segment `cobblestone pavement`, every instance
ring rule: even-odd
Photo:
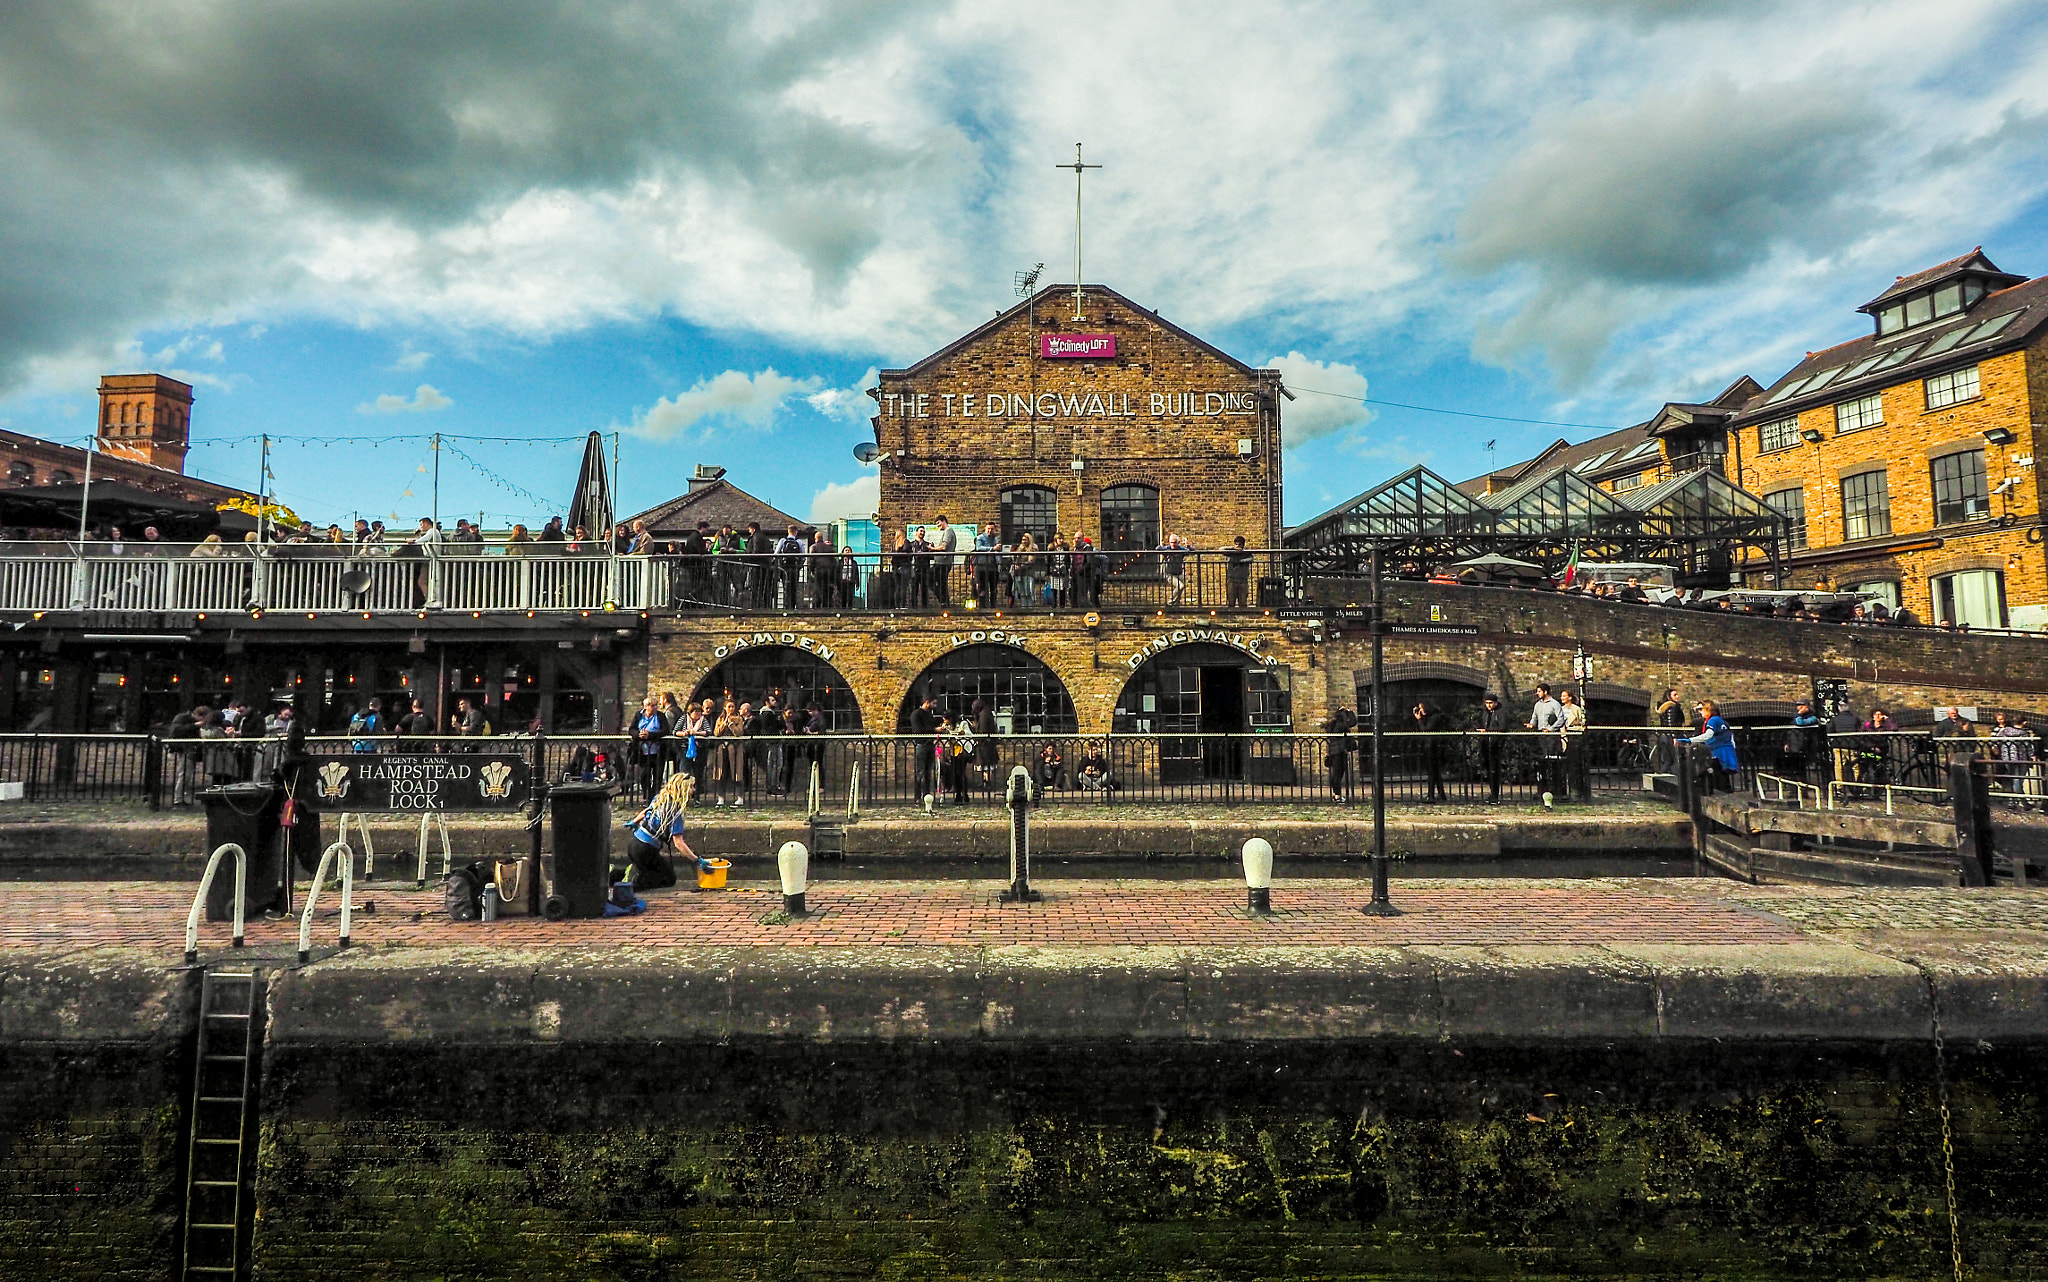
[[[1722,879],[1707,878],[1670,882],[1679,892],[1762,910],[1812,930],[2034,931],[2048,933],[2048,891],[2041,888],[1976,890],[1807,886],[1752,886]]]
[[[449,922],[441,911],[441,891],[358,887],[357,902],[373,901],[377,910],[353,918],[354,945],[374,948],[483,943],[511,947],[904,945],[908,946],[1141,946],[1590,945],[1632,943],[1790,943],[1801,937],[1789,922],[1744,904],[1668,891],[1666,883],[1638,879],[1518,883],[1511,895],[1487,884],[1397,883],[1394,896],[1403,916],[1371,919],[1356,910],[1370,899],[1369,880],[1331,880],[1277,887],[1274,915],[1260,918],[1245,911],[1243,882],[1045,881],[1042,904],[999,904],[1000,881],[977,879],[949,883],[837,882],[813,885],[810,917],[789,921],[773,884],[744,883],[724,892],[651,892],[648,912],[636,917],[556,923],[515,916],[490,924]],[[110,945],[160,950],[169,962],[179,959],[193,890],[152,882],[18,884],[0,930],[0,951],[60,953]],[[292,947],[299,923],[294,919],[247,923],[248,942],[267,951]],[[209,955],[227,955],[228,923],[202,922],[201,941]],[[314,939],[326,952],[335,944],[339,922],[323,904]]]

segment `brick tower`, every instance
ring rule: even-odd
[[[104,375],[99,386],[100,412],[97,436],[102,452],[182,473],[188,448],[189,417],[193,399],[193,387],[157,374]]]

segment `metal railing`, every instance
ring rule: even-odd
[[[546,735],[541,767],[546,782],[586,778],[616,783],[635,797],[680,769],[698,778],[697,806],[716,808],[719,799],[753,808],[802,809],[810,765],[817,764],[828,810],[843,808],[857,766],[862,809],[921,805],[923,797],[983,799],[1018,764],[1030,769],[1051,802],[1234,803],[1330,801],[1338,789],[1347,800],[1369,797],[1370,731],[1363,725],[1345,737],[1322,733],[997,734],[978,740],[966,755],[924,737],[857,734],[699,738],[692,758],[687,737],[670,737],[650,756],[624,735]],[[1595,726],[1566,744],[1557,734],[1387,731],[1382,739],[1388,799],[1405,803],[1491,801],[1498,772],[1502,801],[1533,802],[1543,794],[1614,797],[1642,791],[1644,776],[1675,773],[1679,729]],[[1874,789],[1944,791],[1951,759],[1990,758],[1995,800],[2026,805],[2048,801],[2048,781],[2030,738],[1942,737],[1924,730],[1830,734],[1817,729],[1780,725],[1735,728],[1740,770],[1731,785],[1752,791],[1767,777],[1781,790],[1859,784]],[[282,738],[168,739],[152,735],[0,734],[0,781],[21,781],[27,801],[140,801],[155,807],[184,802],[206,785],[270,779],[284,748]],[[533,753],[533,735],[509,734],[484,738],[372,736],[380,750]],[[308,736],[305,749],[315,757],[352,754],[364,735]],[[1342,756],[1339,789],[1332,788],[1332,760]]]

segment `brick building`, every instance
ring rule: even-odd
[[[254,498],[245,491],[184,474],[194,396],[192,387],[158,373],[104,375],[98,388],[100,405],[89,471],[93,479],[118,482],[141,490],[215,507],[230,500]],[[88,471],[86,449],[0,429],[0,459],[4,459],[4,489],[17,489],[82,482]]]
[[[1257,370],[1101,285],[1084,287],[1076,320],[1073,286],[1049,287],[907,369],[881,371],[874,424],[881,465],[879,516],[885,539],[946,514],[955,525],[997,524],[1007,543],[1028,529],[1042,545],[1046,532],[1082,533],[1109,550],[1156,546],[1162,535],[1180,534],[1199,547],[1216,548],[1243,534],[1251,546],[1277,546],[1281,515],[1281,390],[1278,370]]]
[[[1980,249],[1899,280],[1860,309],[1871,317],[1872,333],[1810,354],[1746,406],[1729,424],[1730,469],[1793,520],[1795,550],[1788,559],[1792,587],[1821,579],[1905,605],[1926,620],[2039,629],[2048,624],[2048,581],[2042,545],[2043,480],[2034,462],[2048,407],[2048,277],[2029,280],[1999,270]]]

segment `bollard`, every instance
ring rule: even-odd
[[[785,910],[792,917],[807,916],[806,898],[809,851],[803,843],[789,840],[780,847],[777,856]]]
[[[1271,844],[1264,839],[1255,837],[1246,841],[1240,851],[1248,893],[1248,911],[1262,914],[1271,912],[1271,884],[1274,854]]]
[[[1044,897],[1029,886],[1029,848],[1028,815],[1035,791],[1029,771],[1021,765],[1013,768],[1006,784],[1004,804],[1010,811],[1010,887],[1000,897],[1000,902],[1039,902]]]

